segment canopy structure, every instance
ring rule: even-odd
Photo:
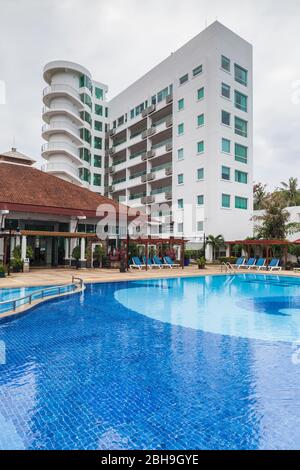
[[[158,238],[149,236],[148,238],[140,238],[132,239],[128,237],[126,245],[126,258],[128,263],[129,257],[129,245],[134,243],[138,245],[145,245],[146,267],[147,271],[149,264],[149,247],[154,245],[157,246],[169,245],[170,248],[173,248],[175,246],[181,246],[180,255],[180,263],[183,270],[184,268],[184,263],[185,243],[188,241],[183,238],[176,238],[172,237],[168,238]]]
[[[243,246],[246,250],[249,257],[251,247],[259,247],[265,249],[267,262],[268,263],[270,259],[270,251],[272,247],[279,246],[283,248],[284,258],[284,266],[286,267],[287,263],[288,251],[288,247],[295,245],[300,244],[300,240],[292,241],[280,239],[259,239],[255,240],[251,239],[245,239],[247,240],[226,241],[225,243],[229,248],[229,256],[231,256],[231,250],[233,245],[239,245]]]

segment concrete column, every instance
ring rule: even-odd
[[[69,249],[69,239],[67,238],[66,237],[64,241],[65,253],[65,260],[66,260],[70,258]]]
[[[23,262],[26,257],[27,245],[27,238],[24,234],[22,237],[21,248],[21,258]]]
[[[85,238],[81,238],[80,249],[80,261],[79,259],[80,267],[82,268],[86,268],[87,264],[87,262],[85,256],[86,240]]]
[[[85,255],[85,249],[86,243],[84,242],[86,242],[85,238],[81,238],[81,252],[80,261],[84,261],[86,260]]]

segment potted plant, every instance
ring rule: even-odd
[[[94,252],[94,266],[102,268],[103,266],[103,258],[105,254],[105,253],[104,249],[102,245],[96,245]]]
[[[13,257],[10,262],[10,266],[13,271],[13,272],[17,273],[22,271],[23,267],[23,263],[20,257]]]
[[[206,260],[205,257],[201,256],[203,257],[201,257],[197,260],[198,268],[200,269],[204,269],[206,264]]]
[[[184,256],[184,266],[186,267],[190,265],[190,255],[189,253],[185,253]]]
[[[5,269],[3,265],[4,264],[0,264],[0,278],[4,278],[6,276]]]
[[[81,254],[80,246],[78,245],[76,246],[75,246],[72,252],[72,258],[76,260],[75,261],[76,269],[79,269],[79,262]]]

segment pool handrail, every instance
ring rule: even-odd
[[[57,289],[59,293],[55,295],[61,295],[63,289],[67,289],[73,287],[72,292],[76,287],[76,282],[74,281],[79,281],[81,291],[84,285],[83,279],[72,276],[72,283],[66,284],[49,286],[43,289],[32,292],[24,296],[13,299],[0,302],[0,307],[6,304],[11,304],[14,308],[0,312],[0,316],[10,311],[15,311],[19,307],[27,304],[31,305],[34,296],[42,296],[39,298],[44,299],[45,297],[45,293],[52,290]],[[28,302],[25,302],[18,306],[17,303],[22,301],[28,298]]]

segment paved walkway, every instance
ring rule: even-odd
[[[28,273],[13,273],[8,277],[4,278],[0,278],[0,288],[9,287],[40,286],[59,284],[66,284],[71,282],[73,276],[79,277],[83,279],[85,283],[104,282],[153,278],[200,276],[208,274],[222,274],[221,270],[221,266],[211,266],[207,267],[203,270],[199,270],[197,266],[190,266],[184,270],[180,269],[167,269],[169,268],[148,270],[147,272],[138,270],[121,273],[115,269],[79,269],[81,270],[63,268],[55,269],[33,269]],[[300,277],[300,272],[296,273],[291,271],[283,271],[279,272],[267,273],[269,274],[290,275]],[[252,270],[245,272],[250,273],[257,272]],[[260,274],[266,274],[261,271]]]

